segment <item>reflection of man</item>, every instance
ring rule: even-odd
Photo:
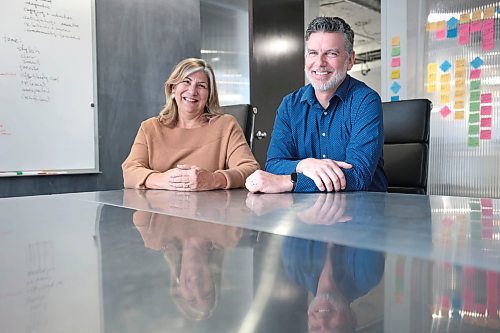
[[[288,277],[308,290],[315,297],[308,308],[309,332],[349,332],[354,331],[356,324],[355,316],[350,306],[351,302],[370,291],[380,280],[383,274],[384,266],[384,257],[382,253],[361,249],[294,238],[286,238],[283,243],[282,256],[282,261]]]
[[[383,127],[381,101],[377,93],[361,82],[346,74],[354,65],[355,54],[353,50],[354,33],[345,21],[336,17],[318,17],[311,22],[306,32],[306,44],[305,73],[311,83],[285,97],[278,109],[267,157],[266,172],[258,170],[246,179],[246,188],[252,192],[277,193],[281,192],[356,191],[360,190],[377,191],[386,191],[387,183],[383,168]]]

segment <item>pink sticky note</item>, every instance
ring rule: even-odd
[[[484,225],[492,226],[493,222],[490,218],[493,218],[493,211],[492,207],[487,208],[483,207],[482,211],[481,211],[483,219],[482,220]]]
[[[469,43],[470,37],[470,24],[468,23],[464,23],[466,24],[460,24],[459,27],[458,35],[459,35],[458,41],[459,45],[464,45]]]
[[[440,113],[442,116],[444,118],[451,114],[451,112],[449,108],[447,107],[449,106],[444,106],[440,111]]]
[[[436,33],[436,40],[441,40],[446,39],[446,29],[441,29],[443,30],[437,30]]]
[[[487,129],[489,130],[484,129],[486,130],[481,130],[480,133],[480,139],[483,140],[491,140],[491,130]]]
[[[486,19],[488,20],[484,20],[482,34],[482,51],[486,51],[490,50],[494,48],[494,19]]]
[[[482,21],[478,20],[479,21],[473,21],[470,26],[470,32],[476,32],[481,31],[482,25]]]
[[[480,122],[480,126],[483,127],[491,127],[492,125],[492,118],[483,118],[485,117],[481,118]]]
[[[393,59],[392,57],[391,63],[391,67],[400,67],[400,57],[394,57]]]
[[[481,106],[480,111],[481,116],[487,115],[491,115],[492,113],[492,106],[490,105],[483,105],[485,106]]]
[[[481,70],[482,69],[472,69],[470,72],[470,79],[478,79],[480,78]]]
[[[492,93],[483,93],[482,95],[481,93],[480,99],[482,104],[491,103],[492,103]]]
[[[487,207],[488,207],[492,208],[493,206],[493,202],[491,198],[481,198],[480,201],[481,205],[483,208],[483,209]]]

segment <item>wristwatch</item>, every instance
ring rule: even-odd
[[[297,181],[298,175],[297,177],[297,172],[292,172],[290,175],[290,179],[293,185],[292,188],[291,192],[294,192],[296,187]]]

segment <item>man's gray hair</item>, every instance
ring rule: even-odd
[[[354,33],[349,24],[346,23],[342,18],[336,17],[317,17],[312,20],[307,29],[305,35],[305,41],[307,42],[309,38],[312,33],[321,32],[340,32],[344,34],[344,42],[347,53],[349,56],[353,51]]]

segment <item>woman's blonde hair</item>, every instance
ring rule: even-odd
[[[210,65],[202,59],[194,58],[188,58],[179,62],[165,83],[165,90],[166,102],[159,115],[160,121],[166,125],[172,127],[176,125],[178,120],[178,108],[177,103],[173,97],[173,87],[183,81],[189,75],[198,71],[202,71],[208,76],[208,86],[209,92],[207,104],[205,106],[204,114],[207,119],[217,115],[221,115],[220,107],[214,72],[212,66]]]

